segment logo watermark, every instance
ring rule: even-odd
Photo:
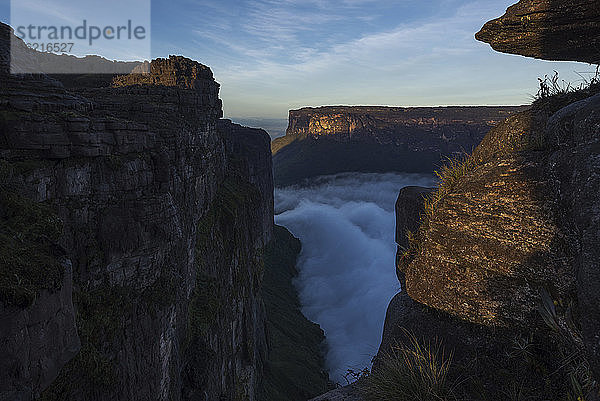
[[[151,0],[11,0],[11,17],[10,24],[15,32],[11,42],[11,73],[34,73],[63,74],[67,73],[90,74],[96,73],[107,74],[137,72],[144,72],[144,61],[151,59]]]

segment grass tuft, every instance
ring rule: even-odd
[[[448,376],[452,363],[452,354],[446,355],[440,344],[421,344],[414,335],[407,333],[409,340],[407,344],[393,347],[389,353],[381,358],[380,366],[370,374],[364,377],[361,387],[366,400],[395,400],[399,401],[420,400],[442,401],[455,400],[454,387],[450,382]]]
[[[475,168],[476,164],[472,157],[465,155],[453,159],[448,158],[446,163],[438,170],[435,173],[439,180],[438,189],[425,199],[424,217],[422,218],[422,222],[427,222],[432,218],[435,212],[436,208],[440,201],[444,199],[448,194],[455,190],[460,181],[460,179]]]
[[[551,115],[570,104],[596,94],[600,93],[600,66],[597,66],[590,79],[580,74],[581,79],[579,84],[575,85],[564,80],[561,80],[557,71],[550,76],[546,75],[542,78],[538,78],[540,86],[537,95],[533,96],[533,104],[534,108],[541,110]]]
[[[548,291],[541,290],[541,302],[538,308],[539,313],[559,346],[559,350],[561,361],[559,368],[553,373],[567,377],[571,388],[567,396],[568,401],[584,401],[590,399],[590,394],[598,391],[598,384],[594,379],[589,362],[586,357],[581,331],[576,322],[574,314],[577,309],[574,301],[553,300]]]
[[[427,227],[433,218],[440,202],[456,189],[462,178],[478,166],[474,158],[465,154],[456,158],[448,158],[446,163],[438,170],[435,173],[439,180],[438,189],[429,195],[424,197],[424,208],[420,218],[420,228],[417,233],[407,232],[407,237],[409,245],[407,249],[403,249],[402,259],[409,260],[413,256],[420,252],[421,235],[423,227]]]

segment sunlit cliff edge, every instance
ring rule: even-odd
[[[509,116],[527,108],[522,106],[504,107],[437,107],[410,108],[366,106],[330,106],[315,108],[306,108],[289,111],[289,125],[285,136],[275,139],[272,143],[275,185],[281,186],[299,183],[312,177],[351,171],[380,173],[391,172],[420,173],[431,173],[447,158],[472,151],[491,128]]]

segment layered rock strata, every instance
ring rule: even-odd
[[[598,2],[594,0],[522,0],[509,8],[504,15],[485,24],[483,28],[477,33],[476,38],[491,45],[493,49],[504,53],[517,54],[541,59],[563,61],[580,61],[595,64],[600,63],[600,8]]]
[[[9,278],[1,288],[5,303],[0,320],[14,323],[7,330],[2,325],[0,349],[3,376],[0,394],[11,399],[30,399],[39,395],[46,400],[192,400],[207,399],[254,400],[266,354],[264,307],[259,292],[262,281],[262,251],[272,234],[272,170],[267,133],[217,121],[222,115],[219,87],[207,66],[179,57],[152,61],[150,74],[114,78],[113,86],[95,87],[93,78],[80,77],[89,84],[69,87],[43,75],[8,75],[7,37],[3,37],[0,100],[0,152],[3,180],[24,204],[41,205],[61,221],[61,232],[55,237],[34,236],[31,241],[44,241],[63,262],[64,281],[34,280],[42,265],[22,267],[30,276]],[[0,239],[12,242],[24,227],[6,223],[11,232]],[[34,294],[19,304],[7,303],[18,293]],[[2,212],[9,218],[16,213],[5,206]],[[22,342],[21,348],[10,346],[18,337]],[[34,222],[46,216],[36,212]],[[52,271],[62,272],[52,263]]]

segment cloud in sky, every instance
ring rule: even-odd
[[[537,77],[558,70],[569,81],[580,79],[574,72],[592,70],[589,66],[573,63],[552,63],[496,53],[487,45],[476,41],[473,36],[487,20],[499,16],[514,0],[197,0],[153,0],[152,5],[152,20],[153,57],[164,57],[170,54],[182,54],[210,66],[221,84],[226,116],[232,117],[263,117],[284,118],[289,108],[337,104],[367,104],[412,106],[421,105],[520,104],[530,101],[529,96],[537,91]],[[6,0],[0,0],[0,18],[7,21]]]
[[[496,53],[485,44],[475,41],[474,34],[486,21],[503,13],[513,0],[472,1],[468,0],[391,1],[341,1],[323,0],[301,1],[249,0],[232,13],[230,9],[212,19],[213,23],[195,31],[197,44],[204,49],[213,49],[216,44],[228,57],[223,65],[219,54],[206,59],[221,82],[226,114],[233,116],[264,115],[270,117],[284,116],[289,108],[335,104],[432,105],[473,104],[524,104],[536,92],[537,78],[556,69],[570,80],[578,80],[575,71],[584,71],[590,68],[574,63],[552,63]]]

